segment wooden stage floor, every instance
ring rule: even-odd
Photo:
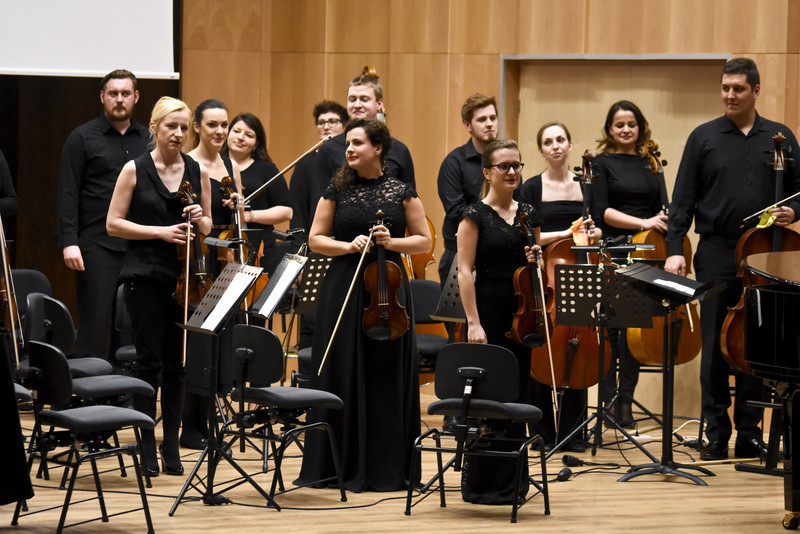
[[[440,509],[438,495],[432,495],[412,508],[412,516],[404,516],[405,492],[348,494],[348,503],[339,502],[338,490],[298,489],[275,498],[284,510],[266,508],[264,499],[247,483],[227,493],[233,504],[209,507],[196,500],[183,500],[172,518],[168,514],[187,477],[158,476],[147,493],[156,533],[193,532],[322,532],[326,533],[381,532],[530,532],[559,533],[582,532],[600,533],[637,532],[741,532],[754,533],[783,531],[783,478],[735,471],[733,462],[706,465],[716,476],[703,478],[709,485],[703,488],[681,477],[660,474],[641,476],[627,482],[616,481],[630,466],[648,462],[647,458],[628,442],[618,446],[600,448],[594,458],[589,451],[574,455],[588,462],[614,464],[618,466],[573,466],[573,476],[566,481],[550,483],[551,515],[543,515],[543,498],[538,494],[519,510],[518,524],[509,523],[510,507],[472,505],[460,501],[458,474],[448,473],[448,508]],[[19,527],[9,527],[14,506],[0,507],[0,531],[27,533],[54,532],[64,491],[57,489],[58,481],[34,479],[36,497],[29,502],[33,515],[21,518]],[[133,478],[121,478],[113,469],[114,459],[101,462],[108,509],[111,514],[135,507],[139,499]],[[111,517],[109,523],[91,522],[70,528],[67,532],[112,534],[144,531],[145,525],[141,511]],[[660,430],[642,422],[639,429],[640,439],[654,456],[661,458]],[[70,506],[68,523],[95,518],[99,508],[94,500]],[[260,461],[252,451],[241,455],[236,447],[234,455],[247,472],[258,473]],[[292,481],[301,461],[293,448],[284,465],[285,480]],[[698,458],[698,452],[675,443],[674,461],[688,463]],[[547,467],[551,481],[563,467],[561,452],[552,456]],[[183,450],[183,461],[187,475],[199,456],[199,451]],[[78,483],[84,490],[76,498],[94,496],[92,480],[86,477]],[[223,482],[232,478],[234,471],[223,461],[216,480]],[[431,477],[435,454],[423,455],[424,476]],[[254,476],[260,485],[268,490],[272,472]],[[690,422],[680,431],[683,436],[697,434],[697,423]],[[423,406],[434,399],[429,385],[421,390]],[[535,456],[531,456],[531,471],[537,478],[541,475]],[[32,427],[32,415],[22,413],[23,427]],[[603,440],[614,441],[614,432],[606,429]],[[422,424],[440,424],[425,416]],[[198,497],[199,493],[190,490],[187,496]]]

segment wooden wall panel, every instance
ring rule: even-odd
[[[453,2],[450,14],[450,53],[471,54],[511,54],[518,53],[520,4],[519,0],[463,0],[459,2]]]
[[[240,52],[216,50],[185,50],[183,56],[183,71],[185,75],[182,85],[182,97],[192,109],[205,99],[214,98],[222,100],[233,114],[242,109],[252,110],[257,114],[260,110],[260,96],[263,89],[261,82],[261,72],[262,54],[258,52]],[[193,83],[192,80],[203,80],[203,83]]]
[[[392,23],[403,23],[399,21],[392,21],[390,17],[389,0],[377,1],[351,0],[327,0],[326,23],[326,50],[347,53],[385,53],[389,51],[389,44],[390,28]]]
[[[183,31],[183,49],[213,50],[261,51],[262,18],[262,3],[249,0],[228,0],[221,2],[214,0],[184,0]]]
[[[449,45],[448,36],[449,3],[437,0],[392,0],[390,6],[390,20],[394,22],[390,26],[390,53],[446,53]]]
[[[520,53],[551,54],[570,54],[583,53],[585,49],[584,37],[584,29],[586,22],[586,0],[563,0],[556,2],[549,0],[533,0],[526,2],[521,2],[519,9],[519,21],[517,29]]]
[[[271,47],[272,52],[325,52],[326,36],[331,29],[326,23],[327,17],[327,12],[326,2],[318,0],[294,0],[290,1],[277,1],[272,4],[270,23],[272,36]]]

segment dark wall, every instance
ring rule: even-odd
[[[81,78],[14,76],[0,76],[0,104],[2,123],[0,130],[0,148],[8,158],[20,202],[17,221],[11,221],[6,229],[7,238],[14,241],[12,267],[37,269],[45,273],[52,284],[56,298],[63,300],[76,316],[75,278],[73,272],[66,268],[57,241],[57,179],[61,148],[68,134],[76,127],[99,115],[102,110],[99,98],[99,78]],[[134,111],[134,119],[147,125],[152,107],[161,96],[179,96],[179,82],[175,80],[139,80],[140,99]]]

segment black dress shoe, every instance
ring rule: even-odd
[[[712,441],[707,445],[700,456],[701,460],[708,461],[723,460],[728,458],[728,445],[727,441],[723,441]]]
[[[160,471],[157,467],[152,467],[142,464],[141,463],[141,468],[143,472],[143,473],[147,474],[150,478],[158,476]]]
[[[159,451],[161,454],[161,459],[163,472],[168,475],[172,475],[177,476],[183,475],[184,469],[179,457],[176,459],[167,459],[164,453],[164,449],[163,444],[159,446]]]
[[[767,457],[768,448],[764,441],[760,437],[742,438],[737,437],[734,454],[738,458],[759,458],[763,459]]]

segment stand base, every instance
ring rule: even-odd
[[[734,467],[736,471],[746,472],[776,476],[784,476],[785,472],[783,468],[771,467],[768,465],[756,465],[741,463],[737,463]]]
[[[624,482],[641,475],[658,474],[682,476],[701,486],[707,486],[707,483],[695,475],[681,471],[680,469],[693,469],[710,476],[716,476],[711,471],[699,466],[692,466],[669,461],[663,462],[644,464],[632,467],[628,473],[617,480],[620,482]]]

